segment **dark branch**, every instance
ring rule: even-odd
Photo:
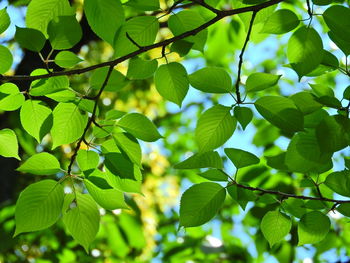
[[[134,45],[140,49],[142,49],[142,45],[141,47],[136,41],[132,39],[130,35],[129,36],[128,32],[126,32],[126,36]]]
[[[133,52],[111,61],[105,62],[84,68],[72,70],[67,71],[55,72],[48,74],[33,76],[24,75],[10,76],[0,76],[0,81],[22,80],[29,81],[57,76],[67,75],[66,76],[85,73],[102,67],[110,66],[114,66],[126,60],[136,56],[150,50],[168,45],[172,43],[185,38],[191,36],[195,35],[205,29],[214,24],[225,17],[236,15],[241,13],[252,12],[257,12],[260,10],[279,3],[285,0],[271,0],[258,5],[229,10],[224,10],[219,12],[214,18],[210,20],[198,27],[192,30],[188,31],[176,36],[154,44],[147,46],[145,46]]]
[[[235,86],[236,98],[237,103],[240,104],[243,102],[241,98],[241,95],[239,89],[241,78],[241,73],[243,61],[243,56],[247,45],[249,41],[252,29],[256,15],[258,11],[253,11],[253,13],[250,22],[246,37],[243,47],[239,56],[238,72]]]
[[[273,190],[262,189],[262,188],[248,186],[240,184],[236,182],[231,182],[233,183],[229,185],[236,185],[236,186],[247,190],[254,191],[258,191],[264,194],[271,194],[280,196],[285,199],[288,198],[292,198],[306,200],[314,200],[327,202],[331,202],[337,204],[346,203],[350,203],[350,200],[341,200],[331,199],[323,197],[314,197],[299,195],[291,194]]]
[[[70,177],[71,173],[72,167],[77,155],[81,145],[81,143],[85,141],[85,137],[92,123],[95,123],[96,113],[98,105],[98,102],[101,95],[107,85],[109,79],[113,70],[114,66],[110,66],[105,79],[98,93],[95,97],[95,101],[93,110],[91,115],[85,127],[82,135],[78,141],[76,147],[74,148],[74,152],[70,160],[68,167],[67,173]]]

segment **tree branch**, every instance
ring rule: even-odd
[[[241,98],[241,95],[239,89],[241,78],[241,72],[243,61],[243,56],[247,45],[249,41],[253,25],[256,15],[258,11],[253,11],[248,30],[244,44],[240,54],[239,57],[238,71],[237,78],[235,86],[236,96],[236,101],[239,105],[240,104],[243,102]]]
[[[74,152],[70,159],[70,162],[68,166],[67,173],[69,176],[71,175],[72,167],[77,155],[81,145],[81,143],[85,141],[85,137],[88,130],[91,126],[92,123],[95,123],[96,113],[99,99],[106,86],[113,70],[114,66],[110,66],[105,79],[98,93],[94,98],[95,101],[93,110],[91,115],[85,127],[82,135],[79,139],[75,148],[74,147]]]
[[[69,70],[67,71],[53,72],[49,74],[46,74],[34,76],[24,75],[6,76],[0,75],[0,81],[6,81],[19,80],[30,81],[47,78],[58,76],[68,76],[77,74],[81,74],[87,72],[103,67],[110,66],[114,67],[116,65],[126,60],[136,56],[150,50],[168,45],[172,43],[190,36],[196,35],[198,33],[226,17],[248,12],[257,12],[260,10],[279,3],[285,0],[271,0],[260,4],[236,9],[226,10],[219,11],[215,17],[198,27],[194,29],[173,37],[154,44],[142,47],[135,51],[116,59],[91,66],[79,69]]]
[[[280,196],[284,198],[292,198],[306,200],[314,200],[327,202],[331,202],[337,204],[346,203],[350,203],[350,200],[341,200],[331,199],[323,197],[314,197],[299,195],[291,194],[273,190],[262,189],[262,188],[248,186],[240,184],[236,182],[231,182],[233,183],[228,186],[232,185],[236,185],[236,186],[247,190],[254,191],[258,191],[264,194],[271,194]]]

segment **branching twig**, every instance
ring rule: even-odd
[[[126,32],[126,36],[134,45],[140,49],[142,49],[142,45],[141,47],[136,41],[132,39],[130,35],[129,36],[128,32]]]
[[[206,1],[203,0],[193,0],[191,1],[207,9],[216,14],[220,13],[220,10],[217,9],[211,6],[204,2]]]
[[[341,200],[331,199],[323,197],[312,197],[308,196],[291,194],[273,190],[262,189],[262,188],[248,186],[240,184],[236,182],[232,182],[229,186],[232,185],[236,185],[236,186],[247,190],[254,191],[258,191],[264,194],[271,194],[280,196],[284,198],[292,198],[306,200],[314,200],[327,202],[331,202],[337,204],[337,205],[343,203],[350,203],[350,200]]]
[[[113,70],[114,66],[110,66],[105,79],[98,93],[95,97],[95,101],[93,110],[91,115],[85,127],[82,135],[78,141],[76,147],[74,148],[74,152],[70,159],[70,162],[68,166],[67,173],[69,175],[71,175],[72,167],[77,155],[81,145],[81,143],[85,141],[85,137],[88,130],[91,126],[92,123],[95,123],[96,113],[99,99],[107,84]]]
[[[26,81],[30,81],[52,77],[65,75],[67,76],[85,73],[102,67],[111,66],[113,67],[118,64],[131,58],[150,50],[168,45],[172,43],[190,36],[196,35],[198,33],[226,17],[248,12],[257,12],[260,10],[279,3],[285,0],[271,0],[261,4],[235,9],[227,10],[223,10],[217,13],[215,17],[198,27],[192,30],[187,31],[179,35],[173,37],[151,45],[145,46],[135,51],[114,60],[105,62],[84,68],[65,71],[54,72],[50,74],[46,74],[34,76],[25,75],[5,76],[0,76],[0,81],[22,80]]]
[[[241,95],[239,89],[241,78],[241,73],[243,61],[243,57],[245,50],[250,38],[250,36],[255,18],[258,11],[253,11],[253,13],[250,22],[246,37],[243,47],[239,56],[238,71],[237,78],[235,86],[236,96],[236,100],[238,104],[242,103]]]

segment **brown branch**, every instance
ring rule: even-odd
[[[239,56],[238,72],[235,87],[236,97],[236,101],[239,105],[240,104],[243,102],[241,98],[241,95],[239,89],[241,78],[241,73],[243,62],[243,56],[246,48],[249,41],[253,25],[256,15],[258,11],[253,11],[253,13],[250,22],[246,37],[243,47]]]
[[[350,203],[350,200],[341,200],[331,199],[323,197],[314,197],[299,195],[291,194],[273,190],[262,189],[262,188],[248,186],[240,184],[236,182],[233,182],[227,186],[235,185],[238,187],[248,190],[253,191],[258,191],[264,194],[271,194],[280,196],[283,198],[292,198],[306,200],[314,200],[327,202],[331,202],[337,204],[346,203]]]
[[[101,95],[107,85],[109,79],[113,70],[114,66],[110,65],[105,79],[98,93],[95,97],[95,101],[93,110],[91,115],[85,127],[82,135],[78,141],[76,147],[74,148],[74,152],[71,158],[70,157],[70,162],[68,166],[67,173],[70,177],[71,173],[72,167],[77,155],[81,145],[81,143],[85,141],[85,137],[87,132],[91,126],[92,123],[95,123],[96,113],[98,105],[98,102]]]
[[[136,56],[150,50],[168,45],[172,43],[190,36],[196,35],[198,33],[226,17],[248,12],[257,12],[260,10],[279,3],[285,0],[271,0],[261,4],[235,9],[227,10],[223,10],[217,13],[215,17],[198,27],[194,29],[173,37],[151,45],[145,46],[135,51],[114,60],[105,62],[84,68],[65,71],[58,72],[54,72],[50,74],[46,74],[34,76],[25,75],[5,76],[0,76],[0,81],[22,80],[29,81],[64,75],[68,76],[72,75],[85,73],[99,68],[108,66],[113,67],[118,64],[126,60]]]

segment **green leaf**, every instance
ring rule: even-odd
[[[11,67],[13,62],[13,58],[11,53],[8,48],[2,45],[0,45],[0,74],[6,73]]]
[[[246,82],[246,88],[247,92],[260,91],[266,89],[275,85],[279,82],[278,81],[282,75],[276,75],[265,73],[256,73],[250,74]]]
[[[349,138],[350,132],[350,122],[348,118],[344,116],[340,115],[335,115],[333,116],[326,116],[319,124],[316,128],[316,136],[321,150],[327,152],[335,152],[341,150],[349,145],[350,137]]]
[[[227,190],[232,199],[236,201],[243,210],[245,210],[246,206],[247,205],[249,201],[253,201],[257,200],[257,195],[253,192],[249,190],[239,187],[235,184],[232,185],[232,184],[227,187]]]
[[[324,183],[331,189],[338,194],[345,196],[350,197],[350,171],[348,170],[343,170],[345,171],[334,172],[328,175],[325,182]]]
[[[50,131],[52,124],[52,113],[51,109],[45,106],[42,101],[36,100],[26,100],[22,106],[20,113],[20,117],[21,123],[25,131],[36,139],[39,144],[43,137]]]
[[[76,94],[74,91],[70,90],[63,90],[59,91],[44,95],[46,96],[46,97],[51,99],[57,102],[74,102],[76,99]]]
[[[127,204],[125,203],[124,196],[123,192],[113,188],[109,185],[105,179],[105,175],[99,170],[95,170],[92,174],[90,174],[89,178],[84,180],[85,185],[88,191],[95,201],[102,207],[108,210],[111,210],[124,208],[128,208]]]
[[[306,75],[309,76],[319,76],[327,73],[333,71],[337,70],[339,67],[339,62],[336,56],[326,50],[325,49],[323,53],[323,57],[320,65],[315,69]]]
[[[0,155],[4,157],[13,157],[19,160],[20,160],[20,157],[18,155],[18,143],[16,135],[13,130],[7,129],[3,129],[1,130],[0,131]]]
[[[345,41],[340,37],[335,34],[331,31],[329,31],[328,34],[329,38],[341,49],[346,56],[349,56],[350,52],[350,47],[348,43],[350,42]]]
[[[50,21],[59,16],[69,16],[74,15],[74,11],[71,7],[68,0],[31,0],[28,6],[26,16],[26,24],[28,28],[36,29],[42,32],[47,37],[47,27]]]
[[[84,11],[91,29],[102,39],[112,45],[117,31],[121,27],[124,22],[125,18],[124,14],[124,10],[120,1],[121,0],[84,0]]]
[[[350,84],[343,92],[343,98],[347,100],[350,100]]]
[[[188,31],[192,30],[200,26],[206,22],[201,15],[197,12],[193,10],[183,10],[171,16],[168,21],[168,26],[174,35],[176,36]],[[183,40],[194,44],[192,49],[203,51],[204,46],[207,39],[208,32],[206,28],[193,36],[188,37]]]
[[[33,81],[31,84],[31,88],[29,92],[30,96],[41,96],[57,92],[63,90],[70,88],[69,87],[69,80],[67,76],[59,76],[55,77],[52,77]],[[29,75],[34,76],[46,74],[48,72],[44,69],[36,69]]]
[[[283,34],[288,32],[292,30],[298,26],[300,22],[296,14],[290,10],[286,9],[279,9],[270,16],[266,21],[261,31],[261,33],[279,34]]]
[[[48,25],[47,31],[49,36],[49,40],[53,49],[57,50],[68,49],[73,47],[79,42],[82,37],[82,30],[79,23],[74,16],[59,16],[57,20],[52,20]]]
[[[322,17],[323,15],[324,20],[331,31],[332,32],[339,38],[348,43],[350,42],[350,8],[344,6],[338,5],[333,5],[327,9],[323,14]]]
[[[127,76],[129,79],[136,80],[146,79],[152,77],[157,69],[158,65],[158,63],[156,59],[152,60],[142,60],[144,59],[137,57],[133,57],[135,58],[130,59],[127,73]]]
[[[210,152],[201,153],[197,153],[193,155],[187,159],[175,165],[174,166],[175,169],[191,169],[204,168],[208,168],[208,167],[221,169],[223,166],[222,160],[218,153],[215,151],[208,151]]]
[[[250,122],[252,121],[253,117],[253,113],[251,109],[246,107],[241,107],[239,106],[234,108],[234,116],[240,124],[243,130],[245,130],[245,129]]]
[[[350,217],[350,204],[348,203],[344,203],[342,204],[341,204],[336,208],[338,212],[339,212],[345,216]]]
[[[284,238],[290,231],[292,226],[292,222],[290,218],[284,214],[278,211],[268,211],[264,216],[262,220],[260,225],[262,233],[269,243],[270,247],[271,247],[275,244],[284,239]]]
[[[16,26],[15,40],[21,47],[29,50],[35,52],[40,52],[43,48],[45,44],[46,40],[45,36],[41,31],[31,28],[21,28]]]
[[[18,168],[17,167],[17,171],[39,175],[48,175],[55,174],[61,171],[60,164],[56,157],[48,153],[44,152],[33,155],[29,158]]]
[[[271,167],[275,169],[283,171],[287,171],[289,170],[285,163],[285,159],[286,153],[284,152],[274,156],[265,156],[266,161],[267,160],[266,164]]]
[[[137,113],[130,113],[125,115],[124,115],[120,121],[118,122],[118,126],[122,128],[126,131],[133,135],[135,137],[141,140],[149,142],[153,142],[163,137],[159,134],[159,133],[155,125],[145,116],[141,114]]]
[[[291,96],[290,98],[301,112],[304,114],[309,114],[314,112],[322,108],[322,103],[321,105],[318,101],[317,103],[315,96],[312,93],[308,92],[300,92]]]
[[[288,198],[287,200],[283,200],[282,204],[281,204],[284,210],[288,213],[298,218],[301,218],[306,212],[305,204],[303,200],[299,199]]]
[[[85,171],[94,170],[96,169],[99,163],[100,159],[98,153],[94,152],[96,151],[91,151],[80,149],[78,152],[76,159],[80,169],[85,172]]]
[[[104,90],[107,91],[115,92],[120,90],[128,84],[128,82],[126,78],[123,74],[116,70],[113,70],[107,83]],[[106,78],[108,71],[108,67],[105,67],[95,70],[91,77],[90,82],[90,84],[93,89],[97,89],[99,90],[102,86]]]
[[[68,230],[76,241],[83,246],[87,253],[90,243],[94,240],[99,228],[99,224],[100,216],[97,206],[95,202],[91,196],[87,194],[81,194],[77,191],[75,200],[70,205],[69,209],[63,213],[63,221]]]
[[[139,10],[146,11],[154,11],[160,9],[159,0],[130,0],[125,4],[127,5],[135,8]]]
[[[16,228],[14,236],[24,232],[29,232],[36,231],[48,228],[58,220],[61,213],[64,197],[63,187],[60,184],[53,180],[43,180],[36,183],[31,184],[21,192],[16,204],[15,216]]]
[[[153,44],[156,38],[159,28],[159,22],[157,18],[153,16],[139,16],[131,18],[127,21],[117,33],[115,37],[113,46],[117,57],[123,56],[137,50],[138,49],[137,45],[139,46],[145,46]],[[127,36],[128,33],[129,37],[137,44],[136,46]]]
[[[287,56],[292,68],[296,71],[300,78],[315,69],[321,62],[324,54],[323,49],[323,45],[322,40],[316,30],[311,27],[304,26],[295,31],[291,37],[288,42]]]
[[[232,91],[232,81],[230,76],[223,68],[213,67],[205,67],[195,72],[188,76],[191,86],[195,88],[204,92],[211,93],[227,93]]]
[[[314,130],[308,130],[305,132],[301,132],[294,135],[288,147],[285,159],[285,163],[291,171],[303,173],[314,172],[324,172],[328,170],[332,167],[331,158],[331,153],[321,151],[320,147],[316,138]]]
[[[56,55],[55,60],[54,60],[57,65],[63,68],[69,68],[73,67],[77,64],[82,61],[82,59],[72,52],[68,51],[61,51]]]
[[[105,159],[106,179],[109,185],[113,186],[112,187],[124,192],[141,193],[142,175],[139,167],[133,164],[129,159],[125,158],[122,154],[117,152],[109,153],[105,154]]]
[[[189,87],[189,83],[187,73],[185,68],[181,64],[176,62],[172,62],[172,63],[161,65],[157,70],[155,74],[155,85],[157,90],[161,96],[170,101],[175,103],[181,107],[183,99],[184,99],[188,91]]]
[[[75,104],[71,103],[59,103],[55,108],[53,112],[53,125],[51,130],[51,134],[53,142],[52,149],[54,149],[58,146],[64,144],[68,144],[73,142],[80,138],[86,125],[87,121],[87,115],[81,113]]]
[[[312,89],[313,93],[318,97],[322,97],[326,96],[330,97],[334,97],[334,91],[332,89],[325,85],[321,84],[309,84]]]
[[[131,134],[127,133],[115,133],[114,132],[113,137],[118,147],[121,151],[124,154],[135,164],[140,167],[142,166],[141,163],[142,155],[141,148],[137,140]]]
[[[298,245],[310,244],[314,244],[319,242],[323,240],[329,231],[330,227],[330,221],[328,217],[322,213],[318,211],[313,211],[304,215],[301,219],[298,224],[298,234],[299,240]]]
[[[283,97],[271,96],[265,96],[258,99],[254,104],[259,113],[268,121],[275,126],[287,132],[292,133],[299,131],[303,129],[303,116],[301,112],[297,108],[293,101],[289,99]]]
[[[328,5],[332,3],[334,1],[332,0],[313,0],[312,2],[317,5],[322,5],[320,6],[324,5]]]
[[[0,34],[2,34],[10,25],[10,18],[7,12],[6,8],[4,8],[0,10]]]
[[[122,111],[112,109],[112,110],[107,111],[105,115],[105,119],[108,120],[114,120],[119,119],[125,115],[127,113]]]
[[[258,157],[251,153],[240,149],[230,148],[225,148],[224,150],[229,159],[230,159],[237,169],[257,164],[261,161],[260,160]]]
[[[232,108],[221,105],[216,105],[211,108],[205,111],[200,117],[197,123],[195,134],[195,138],[197,143],[199,147],[200,152],[204,152],[212,150],[224,144],[232,135],[236,127],[237,120],[232,116],[230,112]]]
[[[207,222],[215,216],[218,211],[221,207],[225,199],[226,191],[223,187],[218,184],[210,182],[203,183],[194,185],[185,191],[181,198],[180,205],[180,225],[186,227],[192,227],[201,225]]]
[[[0,110],[5,111],[12,111],[16,110],[21,107],[21,106],[24,102],[25,98],[16,85],[12,83],[5,83],[0,86]]]
[[[222,181],[226,182],[228,179],[228,175],[223,171],[219,169],[210,169],[204,172],[199,174],[200,176],[212,181]]]

